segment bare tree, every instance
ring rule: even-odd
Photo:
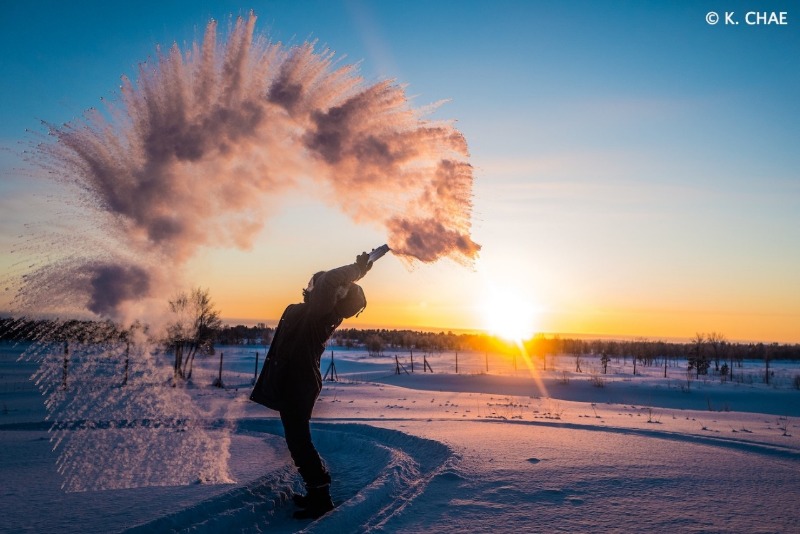
[[[712,356],[714,360],[715,367],[715,371],[720,371],[720,360],[724,358],[726,345],[726,339],[723,334],[716,332],[711,332],[706,335],[706,341],[712,352]]]
[[[607,374],[607,367],[610,360],[610,357],[608,353],[604,350],[603,350],[601,354],[601,358],[600,359],[603,369],[603,374]]]
[[[530,341],[529,353],[541,359],[542,363],[542,370],[546,370],[547,355],[549,350],[549,342],[543,334],[537,334]]]
[[[707,357],[705,346],[707,341],[705,335],[697,332],[689,349],[688,360],[688,366],[687,371],[696,370],[696,377],[699,378],[700,374],[707,374],[710,363]]]
[[[170,309],[176,319],[168,326],[166,344],[168,348],[174,352],[174,379],[191,379],[194,359],[198,352],[203,353],[213,353],[213,344],[214,332],[221,327],[220,313],[215,307],[209,295],[209,291],[200,287],[192,289],[190,293],[180,292],[174,299],[169,301]]]

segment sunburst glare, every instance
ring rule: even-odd
[[[518,343],[530,337],[536,329],[536,322],[538,314],[538,308],[530,301],[510,289],[491,287],[483,307],[485,328],[491,333],[513,342]]]

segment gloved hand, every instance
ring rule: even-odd
[[[369,261],[369,253],[364,252],[357,256],[356,263],[359,268],[361,273],[362,278],[371,268],[374,262]]]

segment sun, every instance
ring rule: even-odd
[[[509,290],[494,288],[490,290],[483,308],[485,327],[489,332],[508,340],[516,342],[520,342],[530,337],[534,333],[537,313],[536,308],[532,302]]]

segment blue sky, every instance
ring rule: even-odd
[[[481,328],[482,295],[504,284],[536,309],[533,328],[549,332],[604,333],[658,337],[690,337],[697,331],[721,331],[732,339],[800,340],[800,100],[800,9],[792,2],[436,2],[13,2],[0,13],[2,146],[15,150],[42,119],[60,125],[114,94],[121,73],[136,78],[136,63],[153,57],[155,46],[199,40],[210,17],[220,20],[254,9],[259,18],[257,32],[290,44],[315,39],[359,65],[367,81],[393,77],[406,85],[417,106],[448,99],[433,117],[453,119],[468,141],[476,170],[474,236],[484,250],[474,271],[446,263],[408,270],[389,262],[373,288],[377,322],[409,326]],[[3,247],[14,241],[33,204],[13,153],[0,153],[4,215],[0,216]],[[314,245],[320,254],[333,254],[355,236],[368,240],[381,238],[299,197],[296,214],[320,213],[321,224],[338,227],[340,239]],[[273,252],[265,275],[286,279],[307,257],[275,252],[280,224],[296,225],[289,213],[271,222],[260,244]],[[256,252],[207,252],[191,267],[195,277],[213,281],[236,264],[246,263]],[[749,26],[742,21],[745,11],[788,11],[787,26]],[[236,309],[249,292],[220,282],[215,293],[223,308]],[[288,295],[264,292],[265,320],[278,314]],[[706,23],[707,12],[735,12],[739,26]],[[256,282],[265,272],[253,269],[235,275]],[[250,312],[232,315],[252,320]]]

